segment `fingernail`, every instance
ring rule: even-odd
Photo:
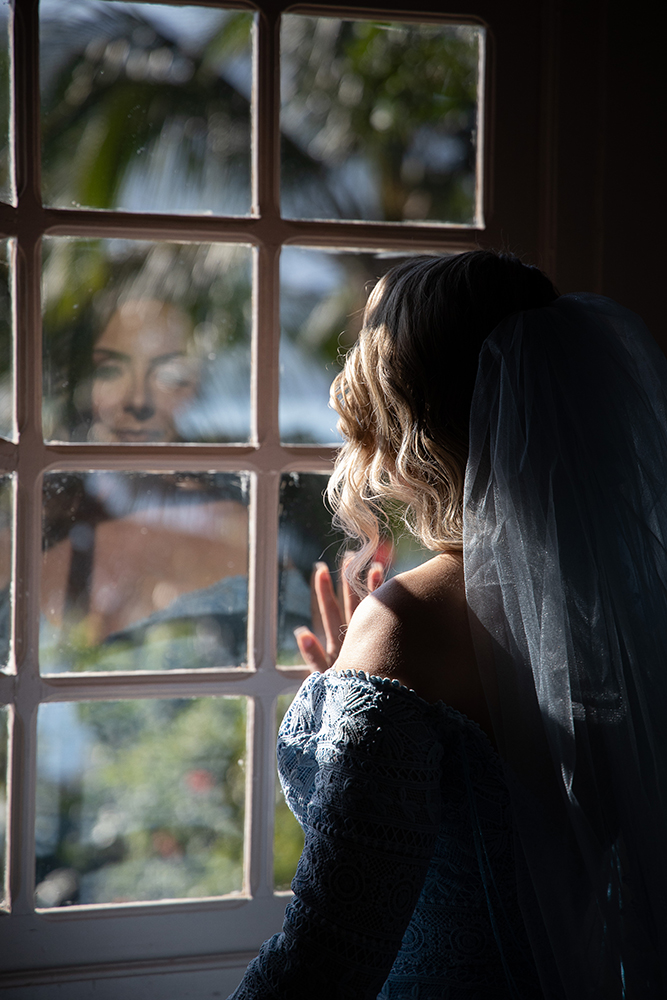
[[[300,647],[308,652],[314,649],[315,641],[307,627],[302,626],[294,629],[294,635]]]

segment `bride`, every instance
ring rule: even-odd
[[[279,771],[287,799],[306,835],[282,931],[265,943],[232,998],[448,1000],[658,998],[667,990],[666,756],[667,542],[667,364],[636,316],[600,296],[560,296],[544,274],[509,255],[477,251],[453,256],[415,257],[386,274],[370,295],[360,336],[331,390],[344,440],[328,490],[337,520],[359,544],[346,569],[345,613],[339,610],[326,566],[316,568],[315,585],[327,637],[326,651],[308,629],[297,630],[302,655],[312,668],[283,723],[278,742]],[[386,582],[373,558],[388,517],[398,506],[434,559]]]

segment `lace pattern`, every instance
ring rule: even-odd
[[[444,704],[430,705],[396,682],[359,673],[312,674],[303,684],[283,722],[278,741],[279,772],[288,804],[305,830],[305,845],[292,886],[295,896],[287,906],[282,933],[265,942],[233,996],[233,1000],[330,1000],[492,1000],[541,997],[517,904],[508,798],[499,758],[478,726]]]

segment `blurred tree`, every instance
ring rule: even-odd
[[[82,703],[76,706],[76,726],[85,733],[88,744],[86,766],[59,781],[48,775],[48,764],[42,756],[38,784],[38,812],[45,816],[50,800],[57,801],[58,821],[50,852],[38,858],[38,898],[44,906],[78,901],[87,903],[219,895],[242,890],[246,725],[245,698],[212,698],[194,700],[145,700]],[[67,898],[53,900],[53,872],[69,874],[61,880]],[[59,741],[69,738],[65,732],[58,733]],[[63,753],[52,745],[51,754]]]
[[[430,220],[462,224],[474,222],[475,207],[477,96],[479,57],[479,30],[471,26],[400,24],[285,15],[282,33],[282,128],[295,145],[283,144],[282,175],[285,200],[291,216],[380,220],[385,221]]]
[[[224,74],[249,64],[252,15],[244,12],[203,11],[207,18],[200,33],[167,31],[146,6],[112,3],[75,3],[51,4],[42,17],[41,71],[43,183],[46,202],[64,207],[79,206],[94,208],[137,207],[151,211],[189,210],[244,214],[250,209],[250,119],[248,98]],[[132,197],[131,181],[139,182]],[[185,28],[187,12],[180,11]],[[137,200],[137,206],[122,203]]]

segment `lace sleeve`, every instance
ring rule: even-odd
[[[379,689],[371,687],[362,677],[327,674],[306,687],[308,714],[292,713],[288,724],[317,761],[315,778],[304,781],[309,793],[302,799],[305,845],[292,886],[295,895],[287,908],[282,932],[266,942],[230,1000],[375,1000],[390,971],[423,885],[439,829],[442,748],[420,707],[389,684]],[[292,756],[295,774],[300,766]]]

